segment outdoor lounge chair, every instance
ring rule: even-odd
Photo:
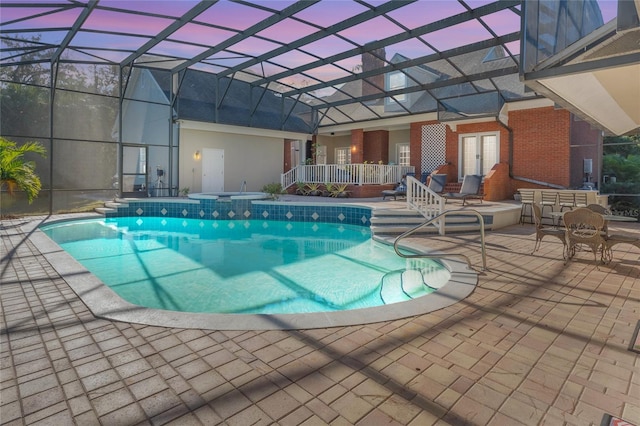
[[[440,195],[445,198],[445,202],[449,199],[463,199],[463,207],[465,204],[467,199],[479,198],[481,203],[483,197],[480,193],[480,191],[482,180],[482,176],[478,175],[465,175],[463,179],[462,186],[459,193],[445,193]]]
[[[446,184],[447,178],[447,174],[432,174],[429,179],[428,188],[437,194],[441,194],[444,190]]]
[[[383,200],[385,200],[387,196],[388,197],[393,197],[394,200],[396,200],[398,196],[406,196],[406,179],[403,177],[401,181],[396,187],[395,189],[389,190],[382,190]]]

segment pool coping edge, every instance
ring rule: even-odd
[[[141,307],[127,302],[90,272],[46,235],[39,227],[44,224],[68,220],[98,218],[104,217],[97,214],[67,217],[61,215],[41,221],[31,221],[21,227],[38,248],[49,263],[60,275],[92,313],[96,317],[117,321],[147,325],[176,328],[220,330],[284,330],[325,328],[366,324],[403,319],[429,313],[447,307],[464,299],[473,292],[478,282],[478,273],[464,262],[451,259],[439,259],[450,272],[451,278],[447,283],[433,293],[413,300],[381,306],[343,311],[320,312],[297,314],[241,314],[189,313]]]

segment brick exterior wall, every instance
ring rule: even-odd
[[[574,119],[570,112],[552,107],[509,111],[508,128],[496,121],[446,126],[446,162],[433,173],[446,173],[448,177],[448,189],[458,185],[458,142],[461,134],[473,133],[498,132],[500,139],[499,161],[485,177],[484,188],[485,199],[491,201],[510,199],[518,188],[545,188],[544,183],[569,188],[576,187],[581,183],[583,158],[593,158],[594,176],[600,168],[601,148],[601,133],[584,122]],[[359,129],[351,131],[352,163],[367,161],[388,163],[389,132],[385,131],[365,132]],[[411,164],[416,169],[416,176],[421,176],[422,140],[422,126],[437,123],[434,121],[410,123],[410,136]],[[353,188],[352,197],[379,196],[382,186]],[[526,178],[540,183],[511,179],[509,162],[512,158],[511,172],[513,176]]]
[[[363,159],[368,162],[378,163],[380,160],[384,164],[388,164],[389,160],[389,132],[384,130],[374,131],[364,132],[363,138],[364,148]]]
[[[513,160],[512,171],[513,175],[570,188],[570,153],[572,122],[572,115],[567,111],[546,107],[542,108],[514,111],[509,113],[509,126],[513,133]],[[510,199],[517,189],[526,187],[541,188],[546,186],[512,179],[509,177],[510,145],[510,131],[495,120],[488,122],[457,125],[455,132],[448,126],[446,138],[446,158],[450,166],[439,168],[439,172],[448,174],[448,182],[456,182],[458,173],[458,143],[460,135],[468,133],[499,132],[500,144],[499,165],[486,175],[484,193],[487,200],[496,200]],[[588,131],[574,122],[575,133],[596,145],[592,131]],[[412,158],[413,154],[413,132],[412,134]],[[416,130],[416,135],[419,139],[420,135]]]
[[[512,172],[514,176],[520,176],[539,181],[566,187],[570,187],[570,166],[569,161],[570,153],[571,115],[567,110],[559,110],[551,107],[509,112],[509,124],[514,133]],[[517,186],[524,187],[519,182]]]
[[[489,173],[485,175],[483,191],[484,199],[488,201],[498,201],[512,198],[514,192],[511,183],[512,180],[509,175],[509,164],[506,162],[501,162],[496,164]]]

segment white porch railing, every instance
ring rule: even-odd
[[[328,164],[324,165],[300,165],[281,175],[281,185],[285,189],[299,182],[306,183],[341,183],[357,185],[372,184],[391,184],[400,182],[403,176],[415,172],[414,166],[385,165],[377,164]]]
[[[419,212],[427,219],[431,219],[443,213],[444,212],[445,200],[415,178],[407,176],[407,194],[406,199],[409,206]],[[445,232],[445,218],[443,217],[433,222],[442,236]]]

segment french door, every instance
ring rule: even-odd
[[[462,179],[466,174],[485,176],[495,164],[499,162],[499,138],[497,133],[483,133],[481,134],[471,134],[461,135],[459,142],[460,163],[459,171],[460,175],[458,179]]]

